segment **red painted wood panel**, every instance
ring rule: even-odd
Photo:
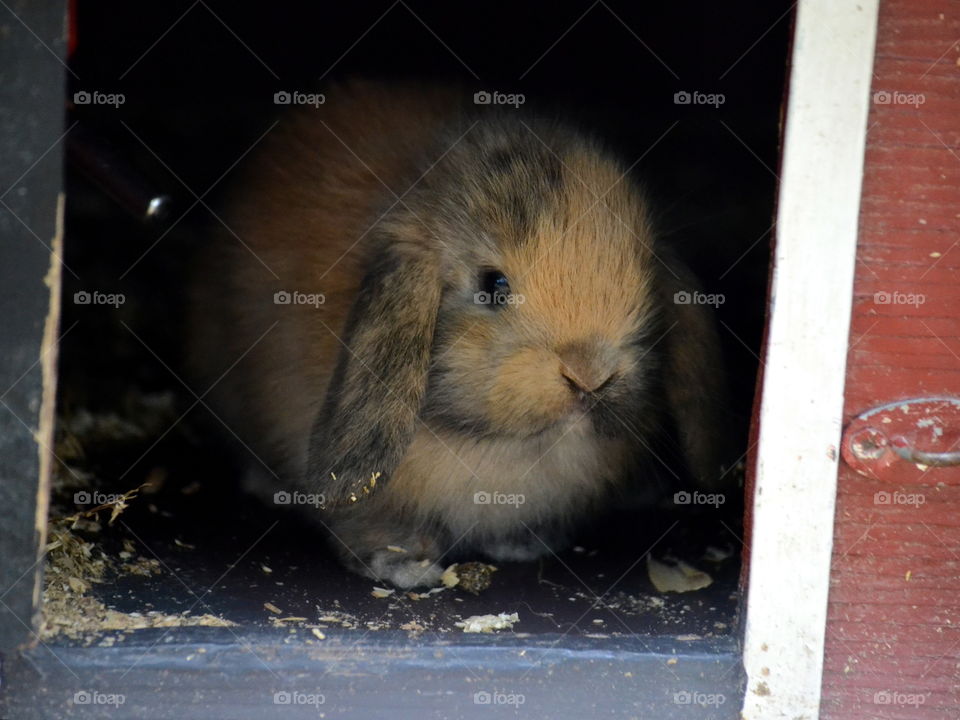
[[[844,425],[866,410],[898,400],[935,395],[960,396],[960,3],[949,0],[882,0],[867,145],[846,394]],[[861,476],[842,462],[839,478],[821,717],[830,720],[959,718],[960,714],[960,468],[921,469],[902,461],[882,481]],[[891,504],[877,498],[882,491],[913,496],[914,503]],[[960,450],[960,427],[948,438]]]

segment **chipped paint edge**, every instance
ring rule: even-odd
[[[761,397],[743,661],[748,679],[742,714],[744,720],[816,720],[819,716],[843,402],[866,135],[877,26],[879,0],[840,4],[831,0],[800,0],[797,9],[786,116],[763,389]]]
[[[59,192],[57,200],[55,233],[51,245],[50,266],[43,282],[49,288],[50,306],[45,320],[40,355],[42,374],[42,397],[37,430],[34,434],[39,460],[35,523],[37,542],[37,561],[34,575],[32,629],[38,631],[42,611],[43,559],[47,542],[48,518],[54,441],[58,356],[58,334],[60,323],[65,200],[64,192]]]

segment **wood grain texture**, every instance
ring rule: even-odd
[[[896,400],[935,395],[960,397],[960,100],[960,6],[947,0],[885,0],[881,5],[867,147],[843,425],[866,410]],[[960,472],[960,468],[923,469],[902,461],[890,476],[877,482],[840,465],[821,713],[824,719],[897,718],[955,718],[960,704]],[[879,491],[919,494],[925,500],[919,505],[885,505],[874,502]],[[878,293],[913,295],[918,301],[878,303]]]

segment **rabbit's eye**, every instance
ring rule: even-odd
[[[481,271],[479,279],[479,291],[476,295],[476,303],[498,307],[508,304],[510,296],[510,287],[509,282],[503,273],[495,269],[486,269]]]

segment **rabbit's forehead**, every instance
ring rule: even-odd
[[[611,244],[587,234],[574,233],[551,245],[549,237],[539,244],[543,252],[516,263],[509,262],[515,269],[508,272],[512,291],[523,297],[519,313],[534,317],[555,335],[565,335],[569,329],[579,333],[588,327],[612,340],[631,333],[646,323],[653,306],[653,272],[641,264],[626,244]]]
[[[650,260],[652,239],[643,198],[616,163],[585,148],[577,147],[556,156],[528,158],[529,162],[512,165],[513,172],[488,178],[475,186],[476,196],[468,199],[469,212],[478,231],[473,251],[490,256],[501,255],[520,264],[540,261],[544,255],[572,263],[574,267],[605,266],[611,262],[628,271],[637,263]]]
[[[529,283],[541,285],[572,284],[586,293],[597,293],[611,285],[629,288],[643,287],[647,281],[646,270],[653,258],[652,235],[640,197],[629,186],[617,185],[609,186],[603,194],[595,194],[568,178],[561,191],[550,203],[545,203],[536,218],[529,226],[522,242],[499,242],[500,250],[507,264],[516,266]],[[614,172],[604,166],[591,174],[594,180],[607,181]]]
[[[437,188],[450,218],[462,217],[468,222],[461,224],[480,231],[483,240],[489,239],[498,247],[525,245],[539,240],[543,227],[566,229],[584,223],[599,223],[598,230],[612,234],[621,219],[631,223],[642,201],[629,181],[622,165],[584,139],[568,133],[558,133],[525,125],[488,127],[450,157],[445,166],[450,175],[441,170],[436,177]]]
[[[573,181],[565,184],[563,193],[534,226],[528,242],[507,251],[506,255],[520,270],[516,291],[528,297],[530,310],[535,312],[554,337],[571,339],[591,331],[617,342],[646,325],[653,313],[654,278],[652,238],[641,199],[630,186],[621,182],[616,168],[585,156],[578,167],[577,158],[570,159],[565,176]]]

